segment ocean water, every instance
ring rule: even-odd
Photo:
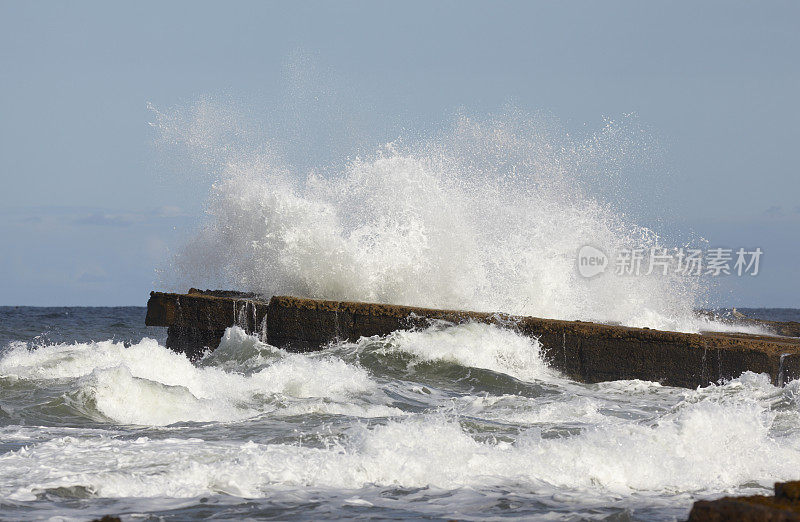
[[[800,384],[795,381],[782,388],[773,387],[766,376],[751,374],[706,389],[687,390],[641,381],[621,381],[587,385],[570,381],[548,367],[545,347],[512,331],[489,325],[435,323],[426,328],[331,345],[316,354],[292,354],[262,343],[235,327],[228,330],[219,349],[195,364],[164,347],[164,329],[143,327],[145,308],[46,308],[0,307],[0,519],[85,520],[108,513],[126,520],[412,518],[440,519],[533,518],[545,520],[679,520],[685,518],[694,500],[730,494],[768,493],[775,481],[800,478]],[[800,316],[800,311],[783,309],[780,318]]]
[[[800,322],[800,312],[798,309],[790,308],[744,308],[740,308],[737,310],[746,316],[755,319],[786,322]]]
[[[729,494],[767,493],[775,481],[800,478],[800,382],[776,389],[764,375],[747,375],[697,391],[671,388],[653,382],[623,381],[586,385],[570,381],[548,367],[545,345],[494,325],[434,323],[423,329],[331,345],[313,354],[290,354],[231,327],[218,349],[195,364],[164,347],[164,330],[144,328],[144,308],[18,308],[0,308],[0,519],[84,519],[111,513],[130,520],[412,518],[442,519],[673,520],[685,518],[694,500]],[[410,136],[312,167],[293,165],[277,142],[247,135],[248,126],[205,101],[189,107],[154,112],[159,144],[189,160],[190,186],[210,185],[204,215],[186,241],[159,267],[159,288],[183,291],[195,287],[510,313],[560,319],[578,319],[690,332],[737,328],[697,316],[695,310],[709,307],[710,278],[685,277],[675,270],[625,277],[609,272],[583,279],[576,269],[576,253],[587,244],[610,255],[621,250],[706,246],[701,237],[670,241],[635,220],[637,201],[646,205],[668,180],[645,175],[659,145],[634,119],[607,120],[602,128],[573,135],[553,118],[518,113],[477,119],[464,116],[430,136]],[[742,310],[756,317],[792,320],[798,310]]]

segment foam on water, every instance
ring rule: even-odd
[[[671,411],[646,423],[629,422],[591,428],[569,437],[547,439],[535,428],[523,433],[513,442],[482,438],[464,428],[456,419],[433,413],[373,426],[354,425],[344,437],[331,438],[325,447],[309,447],[296,444],[270,444],[203,441],[194,439],[153,439],[121,440],[103,437],[59,437],[29,448],[0,456],[0,489],[7,498],[26,500],[41,490],[78,485],[102,497],[156,496],[185,497],[221,493],[250,497],[265,496],[271,487],[304,486],[349,489],[371,486],[434,487],[451,489],[522,483],[538,491],[576,491],[594,495],[622,494],[669,495],[678,492],[726,491],[752,484],[770,485],[773,481],[792,478],[800,462],[800,445],[796,440],[772,436],[770,432],[775,415],[758,395],[770,385],[756,376],[748,386],[738,382],[707,392],[692,392]],[[733,393],[736,400],[722,399]]]
[[[558,374],[546,365],[540,343],[535,339],[520,335],[511,330],[494,325],[477,323],[453,324],[441,322],[423,330],[407,331],[396,331],[382,339],[384,346],[377,351],[381,353],[402,352],[413,356],[411,366],[420,362],[453,362],[466,367],[481,368],[499,372],[527,381],[556,379]],[[362,348],[370,343],[370,339],[362,339],[359,344]]]
[[[782,388],[772,386],[767,375],[746,374],[730,382],[697,390],[676,389],[639,380],[586,385],[569,381],[546,367],[539,342],[495,325],[436,323],[425,329],[337,344],[317,354],[290,354],[264,344],[235,327],[228,330],[219,349],[196,365],[148,339],[127,347],[113,341],[32,348],[17,343],[0,355],[0,385],[26,383],[65,396],[73,409],[94,422],[89,429],[69,427],[33,431],[23,426],[4,426],[0,432],[0,499],[26,503],[53,495],[92,498],[194,499],[213,495],[260,498],[317,491],[322,498],[381,503],[382,492],[419,489],[459,500],[438,509],[437,517],[456,512],[495,490],[528,495],[527,504],[535,515],[537,504],[572,506],[642,505],[649,509],[660,504],[682,516],[691,496],[760,491],[776,481],[793,478],[800,463],[798,380]],[[451,380],[475,374],[476,368],[509,378],[492,381],[487,389],[479,378],[460,388]],[[358,363],[370,354],[380,354],[389,365],[399,362],[408,370],[399,377],[386,368]],[[515,383],[537,383],[521,395],[510,391]]]
[[[33,381],[74,380],[77,389],[68,395],[70,405],[91,418],[105,419],[124,424],[164,425],[187,421],[201,422],[241,420],[268,412],[289,415],[314,412],[344,414],[351,412],[360,416],[383,415],[403,413],[382,404],[376,384],[364,369],[331,357],[310,357],[284,352],[259,342],[236,326],[226,332],[217,357],[222,357],[225,352],[250,351],[251,356],[232,366],[223,364],[197,367],[184,356],[161,346],[155,340],[145,339],[129,347],[110,341],[42,346],[31,350],[23,343],[14,344],[0,359],[0,377]]]
[[[590,244],[610,254],[622,249],[678,246],[664,244],[654,231],[632,222],[624,211],[630,202],[616,177],[622,165],[650,153],[649,138],[632,120],[613,122],[588,137],[574,138],[553,120],[515,114],[482,121],[461,117],[451,130],[430,138],[390,144],[368,157],[358,157],[341,167],[323,166],[308,172],[283,164],[276,150],[245,148],[242,142],[221,142],[207,111],[201,111],[203,125],[181,130],[174,122],[192,119],[156,113],[160,131],[172,141],[184,141],[215,178],[207,205],[208,220],[175,260],[172,283],[179,287],[202,284],[258,292],[267,295],[283,294],[525,314],[552,318],[616,321],[627,325],[696,332],[709,326],[692,312],[703,303],[706,282],[673,274],[623,277],[609,272],[587,280],[575,270],[579,247]]]

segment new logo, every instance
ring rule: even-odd
[[[608,265],[608,257],[603,251],[595,247],[588,245],[579,248],[577,260],[579,273],[582,277],[589,278],[593,277],[605,271]]]

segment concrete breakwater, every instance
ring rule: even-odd
[[[356,340],[363,336],[385,335],[395,330],[426,327],[433,319],[457,323],[475,321],[500,325],[539,339],[550,365],[572,379],[588,383],[625,379],[658,381],[665,385],[692,388],[739,376],[744,371],[769,374],[776,385],[800,377],[800,338],[712,332],[689,334],[575,321],[567,321],[513,316],[505,314],[433,309],[383,304],[332,301],[284,296],[274,296],[268,300],[253,294],[222,291],[201,291],[193,289],[186,294],[152,292],[148,304],[146,325],[168,327],[167,347],[197,359],[208,349],[216,349],[226,328],[235,325],[271,344],[292,351],[317,351],[333,340]]]

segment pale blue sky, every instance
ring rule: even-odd
[[[393,139],[409,128],[422,133],[448,122],[459,110],[479,115],[500,111],[509,103],[525,111],[548,111],[570,128],[601,125],[602,118],[632,113],[659,137],[666,153],[657,175],[664,180],[640,219],[668,234],[677,231],[700,235],[719,246],[763,248],[762,272],[757,278],[725,280],[717,304],[800,307],[800,173],[796,162],[800,115],[800,4],[793,2],[395,2],[282,2],[31,2],[0,0],[0,239],[0,305],[77,305],[144,304],[167,246],[176,244],[202,213],[203,185],[172,174],[180,167],[155,146],[148,102],[161,110],[207,98],[239,109],[255,121],[313,139],[307,162],[326,162]],[[326,132],[347,127],[347,136]]]

